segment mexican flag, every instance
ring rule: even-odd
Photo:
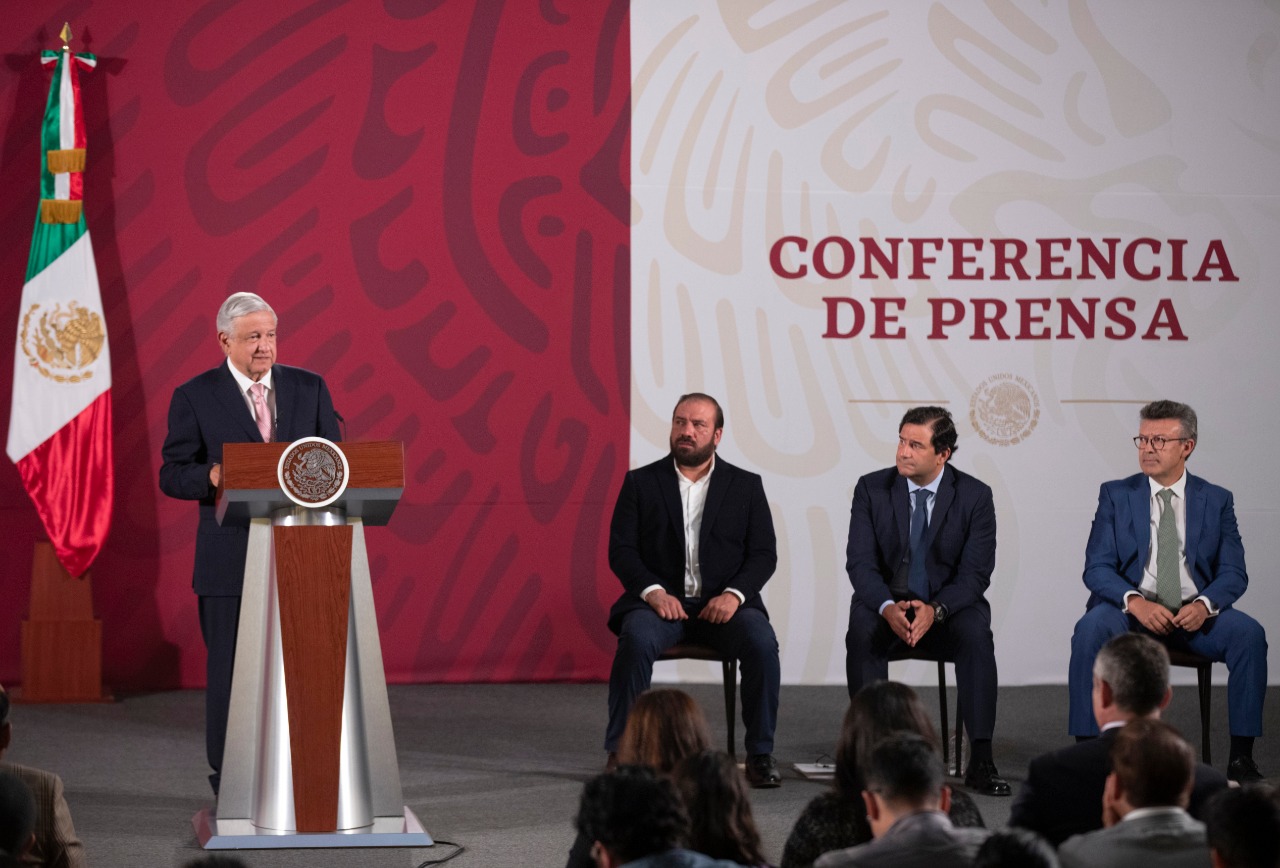
[[[82,207],[86,144],[78,73],[96,66],[93,54],[74,54],[65,46],[61,52],[43,51],[42,62],[54,72],[41,131],[41,195],[19,312],[7,454],[14,461],[62,565],[74,576],[83,575],[103,546],[110,524],[113,496],[110,356],[94,257]]]

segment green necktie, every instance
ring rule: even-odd
[[[1180,548],[1175,515],[1171,502],[1174,492],[1170,489],[1162,489],[1157,493],[1163,502],[1157,533],[1157,558],[1156,569],[1157,601],[1174,613],[1178,611],[1182,602],[1180,571],[1179,573]]]

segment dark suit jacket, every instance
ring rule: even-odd
[[[673,596],[684,597],[685,548],[683,511],[674,461],[669,455],[653,463],[626,473],[610,524],[609,564],[626,589],[610,610],[609,628],[617,633],[625,613],[648,606],[640,597],[641,590],[658,583]],[[699,538],[699,556],[704,600],[732,588],[745,595],[744,605],[765,611],[759,593],[777,566],[776,541],[772,518],[760,475],[737,468],[717,456],[706,496]]]
[[[1119,727],[1104,731],[1097,739],[1078,743],[1037,757],[1030,763],[1027,777],[1011,809],[1009,825],[1027,828],[1040,834],[1056,847],[1069,837],[1102,828],[1102,796],[1106,778],[1111,770],[1110,751]],[[1211,767],[1199,762],[1196,767],[1189,811],[1198,818],[1209,797],[1228,785],[1227,778]]]
[[[978,607],[990,618],[990,609],[984,595],[995,563],[996,525],[993,495],[989,486],[948,464],[944,468],[926,533],[927,563],[931,602],[943,603],[952,614],[969,607]],[[893,597],[889,586],[896,572],[905,575],[909,541],[910,508],[907,481],[894,466],[863,476],[856,485],[852,504],[846,566],[858,602],[875,611]]]
[[[1123,609],[1124,594],[1137,588],[1141,582],[1150,547],[1150,485],[1144,473],[1106,483],[1101,486],[1098,506],[1087,545],[1084,581],[1091,593],[1087,609],[1105,601]],[[1242,541],[1238,530],[1231,492],[1188,473],[1186,485],[1186,559],[1191,576],[1198,590],[1220,609],[1228,609],[1244,592],[1248,583]]]
[[[221,462],[224,442],[263,442],[255,422],[226,362],[177,387],[171,401],[159,479],[161,491],[172,497],[199,501],[193,587],[197,594],[208,596],[238,596],[241,592],[248,540],[248,527],[219,526],[215,516],[215,490],[209,481],[210,466]],[[321,376],[306,370],[277,364],[272,367],[273,388],[276,392],[276,434],[278,441],[290,441],[309,436],[320,436],[335,441],[341,438],[329,391]]]

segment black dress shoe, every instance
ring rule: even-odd
[[[1008,782],[1000,776],[994,762],[987,760],[971,763],[965,775],[964,782],[966,787],[980,794],[989,796],[1006,797],[1011,795],[1011,788]]]
[[[1252,757],[1244,756],[1237,756],[1230,759],[1227,769],[1227,775],[1228,779],[1242,785],[1259,782],[1264,779]]]
[[[775,788],[781,786],[782,779],[774,759],[771,754],[755,754],[748,757],[745,767],[748,783],[754,788]]]

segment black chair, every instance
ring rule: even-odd
[[[939,697],[940,723],[939,737],[942,743],[942,755],[945,768],[950,762],[950,757],[948,741],[948,707],[945,665],[947,661],[934,654],[928,654],[917,648],[904,646],[890,656],[890,661],[913,660],[936,661]],[[957,696],[957,704],[955,713],[956,721],[954,737],[955,762],[954,773],[957,777],[963,774],[962,766],[963,726],[959,696]]]
[[[1206,764],[1211,764],[1211,728],[1210,721],[1212,681],[1211,677],[1213,660],[1188,650],[1168,649],[1171,665],[1196,669],[1200,714],[1202,749],[1202,761]]]
[[[721,662],[723,671],[725,712],[726,710],[728,754],[736,758],[735,741],[737,665],[736,658],[724,656],[707,646],[690,643],[680,643],[669,648],[659,655],[658,661],[666,661],[682,659],[690,659]]]

